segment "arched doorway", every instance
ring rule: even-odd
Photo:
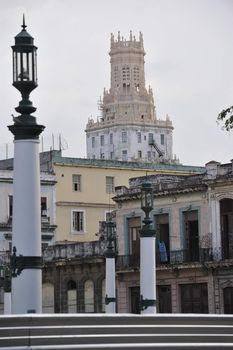
[[[233,199],[227,198],[220,200],[220,211],[221,233],[221,238],[222,254],[222,258],[225,259],[229,259],[233,258]]]
[[[45,313],[54,313],[54,285],[51,283],[43,283],[42,288],[42,312]]]
[[[84,284],[84,304],[85,312],[90,313],[94,312],[94,284],[92,280],[86,280]]]
[[[67,309],[68,313],[76,313],[77,311],[77,292],[76,283],[72,280],[70,280],[67,284]]]

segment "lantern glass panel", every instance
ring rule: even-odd
[[[17,80],[17,53],[15,52],[13,52],[13,82],[16,82]]]
[[[21,80],[20,76],[21,78],[21,54],[20,52],[16,52],[16,81],[20,81]]]
[[[22,69],[21,80],[25,81],[29,81],[29,53],[23,52],[22,55]]]
[[[33,59],[34,71],[34,75],[33,79],[37,84],[37,53],[36,48],[33,52]]]
[[[150,192],[146,192],[146,207],[153,207],[153,194],[150,190]]]

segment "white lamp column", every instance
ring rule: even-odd
[[[21,92],[22,96],[19,106],[15,109],[20,115],[13,118],[14,124],[8,127],[14,136],[14,167],[13,190],[13,216],[12,241],[13,253],[11,257],[12,281],[12,314],[37,313],[42,313],[42,276],[41,237],[40,192],[39,140],[39,136],[45,127],[37,124],[35,117],[30,114],[36,110],[29,98],[30,92],[37,87],[36,62],[36,52],[37,48],[33,45],[34,40],[26,30],[25,20],[23,19],[22,31],[15,38],[15,45],[12,46],[13,52],[13,85]]]
[[[105,304],[105,312],[108,313],[116,313],[116,296],[115,275],[115,254],[114,249],[113,242],[115,238],[115,224],[111,221],[110,221],[106,223],[108,244],[107,249],[105,252],[106,264],[106,274],[105,279],[106,283],[105,287],[106,291]]]
[[[140,231],[140,290],[141,298],[140,302],[141,314],[151,314],[156,313],[156,263],[155,256],[156,258],[155,245],[155,231],[153,230],[151,225],[152,221],[150,218],[150,213],[153,208],[153,191],[152,187],[150,183],[143,183],[141,191],[141,207],[145,214],[145,217],[143,221],[143,225]]]

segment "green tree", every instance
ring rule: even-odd
[[[232,128],[233,130],[233,106],[230,107],[224,110],[220,113],[219,114],[217,120],[218,122],[223,123],[223,129],[230,131]]]

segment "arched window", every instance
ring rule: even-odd
[[[84,285],[84,298],[85,308],[85,312],[89,313],[94,312],[94,285],[93,281],[89,280],[87,280]]]
[[[67,309],[68,313],[76,313],[77,311],[77,294],[76,283],[74,281],[70,280],[67,284]]]
[[[45,313],[54,313],[54,285],[51,283],[43,283],[42,288],[42,312]]]
[[[233,314],[233,287],[227,287],[223,289],[224,308],[224,313],[227,314]]]

